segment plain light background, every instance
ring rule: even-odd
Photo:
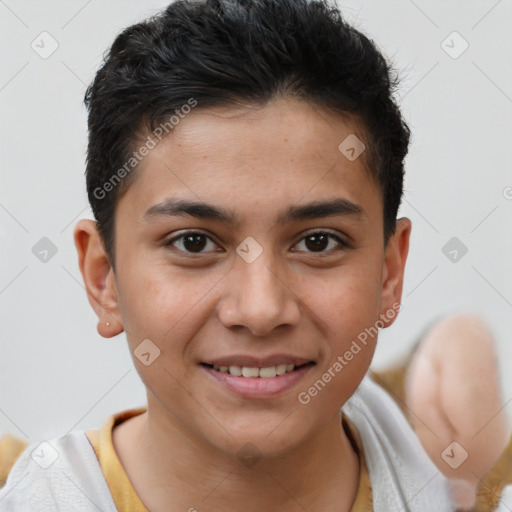
[[[114,411],[145,405],[145,391],[131,360],[124,334],[108,340],[100,337],[96,330],[97,318],[87,302],[71,233],[78,219],[91,216],[85,190],[86,112],[82,102],[85,90],[101,62],[102,56],[121,29],[161,10],[168,2],[148,0],[64,0],[56,1],[0,0],[1,67],[0,72],[0,238],[0,431],[9,432],[31,442],[63,435],[69,431],[99,427]],[[339,2],[346,18],[377,42],[402,75],[400,103],[413,134],[406,170],[405,195],[399,215],[411,218],[413,228],[405,281],[402,312],[393,326],[381,332],[373,368],[384,368],[406,353],[427,326],[441,316],[462,311],[478,313],[489,323],[498,344],[505,403],[512,400],[512,171],[512,0],[452,1],[377,0],[361,2]],[[55,52],[45,60],[33,50],[30,43],[39,41],[44,31],[59,43]],[[58,251],[47,263],[40,262],[31,249],[43,236],[50,239]],[[442,251],[454,236],[467,247],[467,254],[454,263]]]

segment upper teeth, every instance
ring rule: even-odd
[[[224,373],[228,373],[235,376],[242,376],[248,378],[255,378],[259,377],[264,378],[272,378],[292,371],[296,368],[294,364],[282,364],[263,368],[253,367],[242,367],[234,365],[228,366],[222,366],[214,365],[214,370],[216,370]]]

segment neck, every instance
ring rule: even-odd
[[[153,512],[172,509],[192,511],[204,509],[227,512],[238,511],[242,505],[246,510],[279,510],[283,512],[302,510],[317,512],[328,510],[349,511],[355,499],[359,481],[359,460],[341,424],[341,415],[336,415],[315,435],[284,455],[241,460],[236,456],[229,455],[177,426],[153,418],[149,404],[147,412],[122,424],[114,430],[113,441],[120,460],[138,495],[147,508]]]

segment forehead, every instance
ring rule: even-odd
[[[380,223],[382,206],[380,191],[366,170],[364,154],[354,160],[348,158],[338,147],[349,137],[365,138],[356,120],[330,112],[302,101],[291,99],[277,99],[265,106],[236,109],[221,108],[197,109],[182,118],[169,135],[159,143],[140,163],[136,171],[135,180],[119,203],[130,203],[130,214],[143,217],[148,208],[163,202],[170,197],[225,206],[235,214],[237,221],[245,222],[257,214],[260,220],[283,211],[283,206],[305,202],[312,202],[330,198],[341,198],[361,206],[364,215]]]

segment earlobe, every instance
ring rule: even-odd
[[[396,230],[389,240],[384,259],[383,265],[383,274],[381,296],[381,318],[385,324],[385,327],[389,327],[394,321],[396,317],[396,311],[401,303],[405,266],[409,249],[410,234],[412,227],[412,222],[407,217],[403,217],[397,220]]]
[[[117,292],[114,273],[107,255],[95,221],[87,219],[82,219],[76,225],[74,231],[74,239],[79,261],[79,266],[87,293],[88,300],[98,317],[98,331],[101,336],[108,338],[115,336],[123,331],[123,327],[119,310]]]

